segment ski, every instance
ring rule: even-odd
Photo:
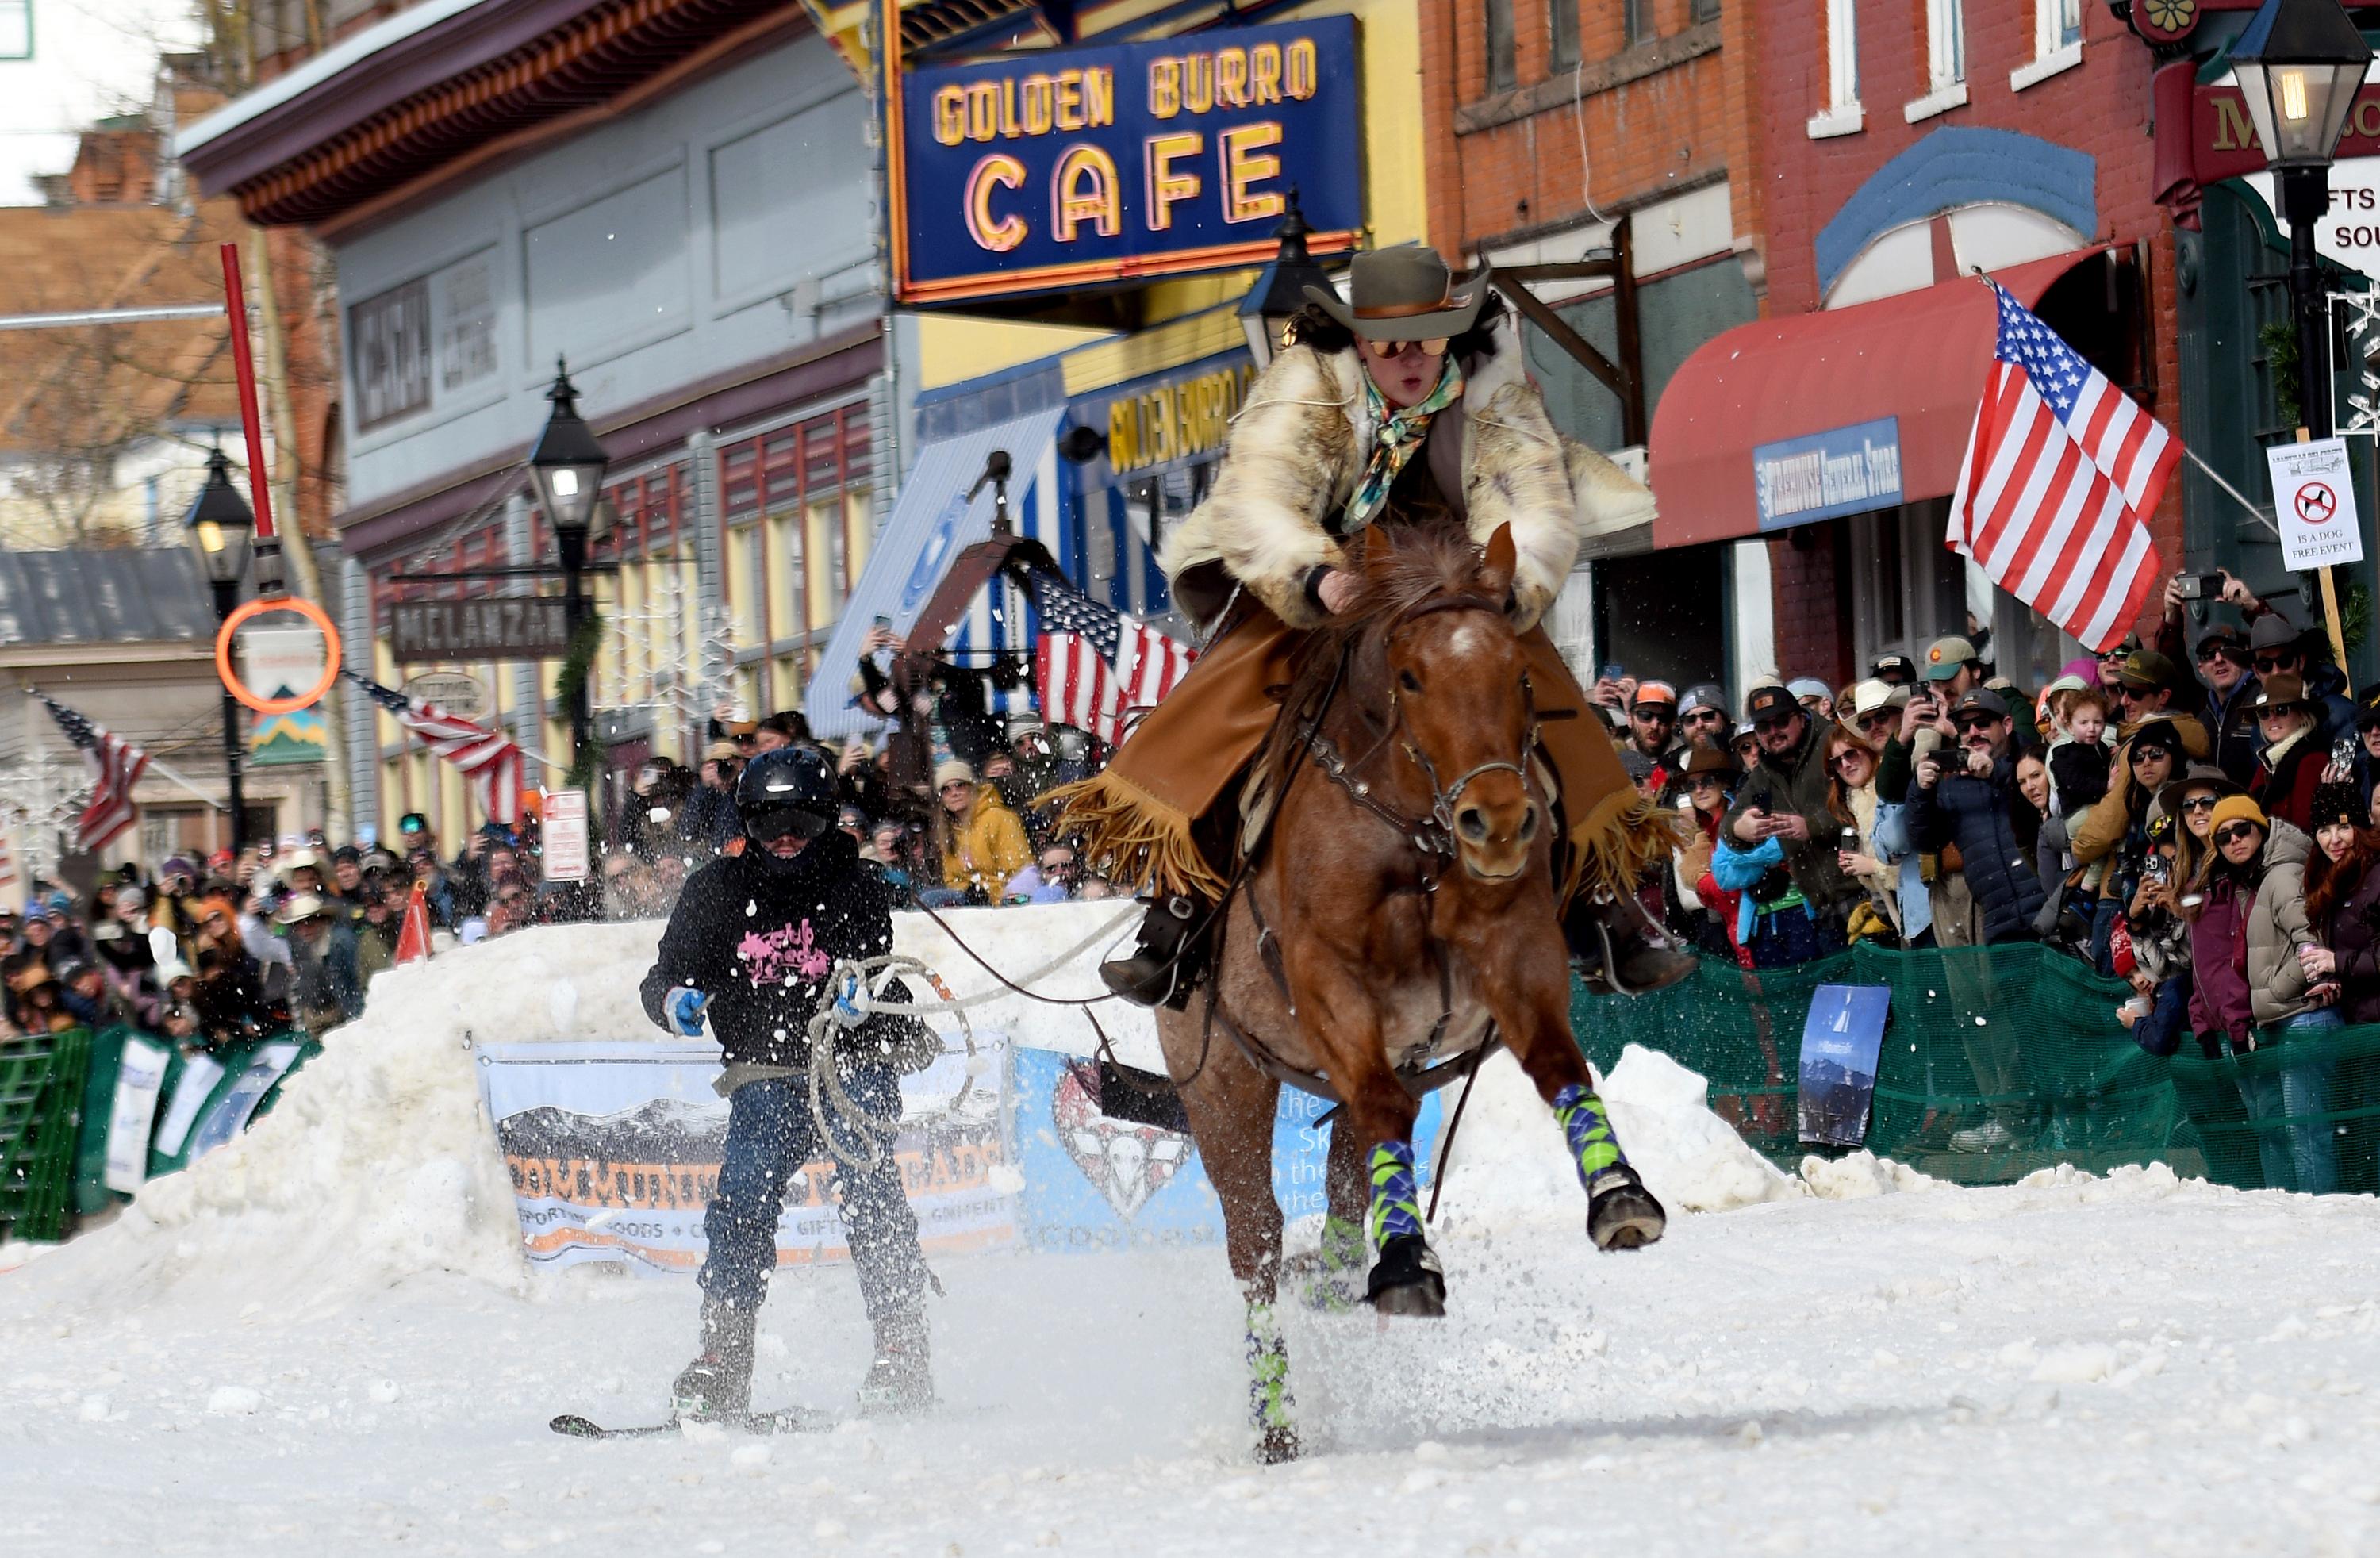
[[[820,1433],[832,1431],[844,1420],[833,1413],[812,1407],[791,1406],[732,1418],[724,1418],[698,1420],[703,1426],[713,1425],[745,1433],[763,1436],[790,1433]],[[676,1435],[686,1424],[674,1418],[661,1423],[606,1427],[574,1413],[556,1416],[550,1424],[551,1430],[567,1437],[595,1440],[651,1438]]]

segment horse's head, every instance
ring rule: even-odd
[[[1527,771],[1536,715],[1520,639],[1505,609],[1512,587],[1515,553],[1508,532],[1500,529],[1485,551],[1428,538],[1369,544],[1366,586],[1357,610],[1370,607],[1389,708],[1390,732],[1430,791],[1431,814],[1450,834],[1469,876],[1490,882],[1513,880],[1525,872],[1545,822],[1544,808],[1531,791]]]

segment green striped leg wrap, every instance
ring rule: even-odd
[[[1555,1095],[1554,1112],[1564,1131],[1566,1141],[1576,1162],[1582,1185],[1592,1194],[1597,1178],[1609,1170],[1626,1166],[1626,1159],[1617,1141],[1604,1103],[1589,1087],[1573,1084]]]
[[[1423,1234],[1422,1217],[1418,1202],[1414,1151],[1411,1142],[1387,1139],[1375,1147],[1370,1159],[1371,1195],[1369,1215],[1369,1235],[1375,1252],[1384,1250],[1389,1242],[1399,1236]]]
[[[1288,1382],[1286,1349],[1280,1323],[1271,1304],[1249,1303],[1246,1312],[1246,1333],[1252,1421],[1259,1430],[1284,1430],[1291,1426],[1293,1402]]]

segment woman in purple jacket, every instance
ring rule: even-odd
[[[2363,809],[2351,784],[2325,784],[2313,794],[2316,850],[2306,871],[2306,902],[2309,920],[2321,943],[2298,951],[2309,980],[2334,976],[2342,988],[2338,1007],[2350,1026],[2380,1022],[2380,834],[2362,824]]]

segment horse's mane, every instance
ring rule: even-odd
[[[1437,595],[1477,593],[1484,555],[1459,523],[1443,510],[1428,516],[1391,509],[1364,534],[1354,572],[1355,593],[1346,609],[1329,617],[1312,630],[1293,662],[1291,680],[1281,701],[1289,715],[1279,723],[1268,746],[1264,767],[1279,774],[1307,722],[1314,718],[1344,663],[1350,686],[1376,677],[1379,649],[1390,628],[1414,608]]]

